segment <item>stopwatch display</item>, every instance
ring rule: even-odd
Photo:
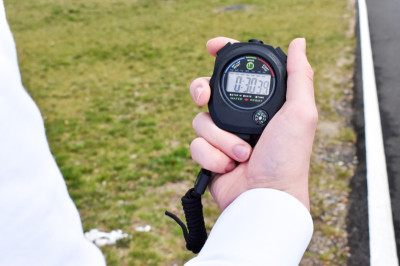
[[[265,60],[259,57],[253,56],[243,56],[231,62],[226,68],[222,77],[221,84],[222,89],[225,99],[231,103],[234,106],[240,109],[253,109],[264,104],[270,98],[273,93],[275,81],[275,76],[273,70]]]

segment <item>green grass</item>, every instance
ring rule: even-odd
[[[190,160],[189,144],[195,135],[191,127],[192,118],[202,109],[193,104],[187,88],[193,78],[211,75],[214,59],[206,53],[205,44],[208,39],[217,36],[227,36],[244,41],[251,38],[261,39],[274,46],[280,45],[286,52],[289,42],[296,37],[306,37],[309,59],[315,71],[315,89],[321,121],[344,122],[346,118],[339,116],[335,106],[344,97],[343,90],[351,89],[352,57],[355,41],[352,35],[347,34],[354,7],[347,1],[328,0],[208,1],[107,0],[65,1],[36,0],[16,1],[9,0],[5,2],[8,19],[16,41],[23,83],[40,108],[43,116],[51,149],[68,185],[69,191],[80,212],[85,230],[96,228],[107,231],[119,228],[133,235],[132,239],[115,246],[102,248],[109,265],[164,265],[181,264],[193,256],[185,250],[180,228],[163,214],[166,209],[180,209],[179,197],[191,186],[199,166]],[[313,216],[317,217],[327,211],[318,192],[325,189],[343,191],[353,171],[318,161],[314,158],[311,173]],[[354,134],[348,126],[330,139],[317,134],[315,147],[322,146],[316,153],[323,153],[325,148],[355,142]],[[307,252],[307,256],[322,261],[342,263],[348,255],[333,248],[335,252],[320,254]],[[206,200],[207,227],[211,228],[219,213],[208,194]],[[134,227],[149,224],[154,228],[150,233],[136,233]],[[246,5],[246,10],[223,11],[224,7],[237,4]],[[321,231],[329,237],[335,230],[329,228]],[[331,187],[321,184],[320,180],[327,180]],[[348,59],[341,64],[338,59]]]

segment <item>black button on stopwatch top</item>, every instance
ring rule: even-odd
[[[248,135],[260,135],[270,120],[282,106],[285,102],[286,90],[286,55],[279,47],[275,48],[271,46],[263,44],[260,40],[253,39],[246,43],[229,43],[218,51],[213,74],[210,82],[210,86],[212,90],[209,106],[210,115],[218,127],[241,136]]]
[[[249,43],[256,43],[263,44],[263,41],[256,39],[251,39],[250,38]]]

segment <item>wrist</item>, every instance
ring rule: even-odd
[[[290,178],[289,176],[274,178],[265,177],[265,176],[257,178],[253,178],[249,181],[247,190],[255,189],[260,188],[265,188],[277,190],[284,192],[292,196],[302,203],[310,212],[310,207],[308,187],[308,174],[303,176],[298,176]]]

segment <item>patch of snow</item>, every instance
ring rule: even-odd
[[[143,227],[142,226],[138,227],[137,227],[134,229],[138,232],[149,232],[151,230],[151,226],[149,225],[147,225]]]
[[[121,230],[120,229],[116,230],[112,230],[111,232],[103,232],[97,229],[91,229],[91,230],[87,232],[84,234],[87,239],[95,244],[100,247],[102,246],[109,245],[115,245],[118,240],[129,237],[129,235]]]

